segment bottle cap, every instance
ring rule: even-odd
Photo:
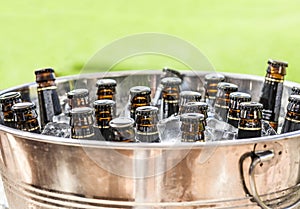
[[[205,81],[212,81],[221,82],[225,80],[225,76],[223,74],[217,73],[209,73],[211,74],[206,74],[205,77]]]
[[[230,99],[235,101],[242,102],[249,102],[251,99],[251,95],[247,93],[239,92],[232,92],[234,93],[230,93],[229,98],[230,96]]]
[[[225,91],[225,92],[232,91],[236,91],[238,90],[238,86],[232,83],[223,82],[219,82],[217,86],[218,89],[221,89]]]
[[[202,96],[200,92],[192,91],[183,91],[180,93],[180,97],[185,99],[192,100],[197,100],[195,101],[201,100],[201,98]]]
[[[12,106],[12,110],[15,112],[21,112],[29,110],[32,110],[36,108],[34,107],[36,107],[34,103],[30,102],[20,102],[22,103],[17,103]]]
[[[288,67],[288,63],[283,61],[278,61],[270,59],[269,59],[267,63],[271,66],[272,66],[274,70],[275,68],[277,72],[278,70],[278,73],[282,75],[286,75],[286,67]],[[268,67],[267,72],[270,72],[270,70]]]
[[[177,77],[181,79],[185,78],[184,77],[184,75],[177,71],[173,69],[171,69],[167,67],[165,67],[164,69],[163,67],[163,72],[167,75],[164,77]]]
[[[0,103],[3,103],[7,101],[13,101],[11,100],[21,99],[21,95],[20,92],[9,92],[7,93],[1,94],[0,97]]]
[[[93,109],[89,107],[76,107],[78,108],[74,108],[70,110],[70,115],[72,116],[76,116],[80,117],[81,116],[89,116],[93,114]]]
[[[263,109],[263,105],[261,103],[255,102],[242,102],[240,105],[240,109],[243,110],[261,110]]]
[[[94,102],[93,104],[95,109],[109,107],[109,108],[115,105],[116,104],[115,101],[106,99],[102,99],[104,100],[98,100],[94,101]]]
[[[161,81],[162,84],[166,86],[171,86],[180,85],[182,81],[180,78],[174,77],[165,77],[167,78],[163,78]]]
[[[55,76],[54,69],[52,68],[43,68],[35,70],[36,80],[37,83],[50,81],[54,81],[56,79]]]
[[[67,93],[67,97],[70,99],[77,98],[81,98],[88,97],[89,95],[89,91],[86,89],[75,89]]]
[[[158,113],[158,108],[153,106],[141,106],[143,107],[138,107],[136,110],[136,114],[148,116],[150,115],[154,115]]]
[[[134,120],[131,118],[124,117],[120,117],[118,118],[112,119],[109,123],[110,126],[114,128],[123,128],[130,127],[134,125]]]
[[[115,87],[117,84],[116,80],[112,79],[101,79],[96,82],[96,87]]]
[[[135,86],[131,88],[130,89],[130,93],[132,96],[139,95],[150,95],[151,93],[151,89],[149,87],[145,86]]]
[[[204,102],[189,102],[184,105],[188,108],[197,108],[199,110],[207,110],[208,108],[208,104]]]
[[[298,103],[296,104],[300,103],[300,95],[290,95],[288,101],[292,103]]]
[[[295,94],[300,95],[300,87],[293,86],[292,89],[292,94]]]
[[[197,113],[185,113],[181,115],[180,116],[180,120],[183,122],[194,123],[204,121],[205,118],[203,114]]]

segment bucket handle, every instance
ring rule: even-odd
[[[254,173],[256,173],[254,171],[257,165],[264,162],[271,160],[274,156],[274,152],[270,150],[266,150],[268,151],[256,152],[252,159],[252,161],[249,168],[249,174],[250,190],[253,197],[253,198],[260,207],[264,209],[273,209],[269,207],[262,201],[262,200],[258,194],[256,184]],[[292,204],[292,205],[286,207],[283,209],[294,209],[299,208],[300,204],[300,201],[296,201],[298,202]]]

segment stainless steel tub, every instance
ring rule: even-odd
[[[280,135],[249,139],[221,141],[202,143],[189,143],[129,144],[95,141],[82,141],[46,136],[19,131],[0,125],[0,169],[3,182],[10,209],[35,208],[147,208],[184,209],[209,208],[300,208],[299,202],[300,196],[300,131]],[[95,84],[98,78],[109,77],[116,79],[118,83],[118,109],[120,114],[128,99],[128,89],[135,85],[149,85],[154,92],[159,82],[160,76],[160,71],[127,71],[123,72],[90,74],[58,78],[57,82],[60,96],[64,96],[66,92],[75,87],[85,87],[89,89],[92,101],[96,91]],[[251,93],[254,100],[258,100],[263,81],[263,77],[235,74],[225,74],[228,81],[238,84],[240,91]],[[186,76],[183,88],[188,89],[203,91],[203,80],[205,72],[185,72]],[[22,91],[24,97],[30,97],[31,101],[36,101],[36,85],[33,83],[5,90],[6,91]],[[291,88],[295,83],[285,81],[282,109],[285,109]]]

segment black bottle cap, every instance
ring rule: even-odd
[[[238,90],[238,86],[232,83],[223,82],[219,82],[217,86],[218,89],[222,89],[226,92],[231,91],[236,91]]]
[[[89,91],[86,89],[75,89],[67,93],[67,97],[70,99],[75,98],[81,98],[88,97],[89,95]]]
[[[31,102],[20,102],[22,103],[17,103],[12,106],[12,110],[15,112],[21,112],[29,110],[32,110],[36,108],[35,104]]]
[[[269,59],[267,63],[272,66],[275,67],[281,67],[279,66],[284,67],[288,67],[288,63],[287,62],[275,60]]]
[[[180,120],[183,122],[193,123],[198,122],[204,121],[205,117],[203,114],[197,113],[185,113],[181,115],[180,116]]]
[[[101,79],[96,82],[96,87],[115,87],[117,84],[116,80],[112,79]]]
[[[163,78],[161,81],[162,84],[166,86],[172,86],[179,85],[183,82],[182,81],[180,78],[174,77],[165,77],[167,78]]]
[[[239,92],[233,92],[232,94],[231,92],[229,96],[231,100],[242,102],[247,102],[251,101],[251,95],[247,93]]]
[[[9,92],[7,93],[1,94],[0,97],[0,103],[3,103],[7,101],[11,101],[17,99],[21,99],[21,93],[19,92]]]
[[[300,95],[300,87],[293,86],[292,89],[292,94],[295,94]]]
[[[261,103],[255,102],[242,102],[240,105],[240,109],[243,110],[261,110],[263,109],[263,105]]]
[[[109,124],[110,126],[114,128],[124,128],[133,126],[135,121],[131,118],[125,117],[121,117],[113,119],[109,122]]]
[[[175,76],[181,79],[185,78],[183,77],[185,76],[178,71],[173,69],[171,69],[167,67],[166,67],[162,69],[164,70],[163,71],[166,75],[166,77],[173,77]]]
[[[192,99],[196,99],[200,100],[202,96],[200,92],[192,91],[182,91],[181,93],[180,91],[180,96],[181,98]]]
[[[299,104],[300,102],[300,95],[290,95],[288,101],[292,103]]]
[[[205,77],[205,81],[212,81],[221,82],[225,80],[225,76],[223,74],[217,73],[209,73],[211,74],[206,74]]]
[[[136,110],[136,114],[148,116],[150,115],[154,115],[158,113],[158,108],[153,106],[141,106],[143,107],[138,107]]]
[[[35,70],[36,80],[37,83],[50,81],[54,81],[56,79],[55,76],[54,69],[52,68],[43,68]]]
[[[150,95],[151,93],[151,89],[149,87],[145,86],[135,86],[131,88],[130,89],[130,93],[132,96],[139,95]]]
[[[288,63],[283,61],[278,61],[270,59],[269,59],[267,63],[274,68],[277,69],[278,73],[282,75],[286,75],[286,67],[288,67]],[[267,72],[270,72],[270,70],[268,67]]]
[[[102,108],[104,108],[109,107],[109,108],[115,105],[115,101],[106,99],[102,99],[104,100],[98,100],[94,101],[94,102],[93,104],[95,109]]]

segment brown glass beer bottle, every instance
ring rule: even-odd
[[[268,61],[268,65],[267,72],[265,78],[264,84],[262,89],[262,93],[259,102],[264,105],[263,106],[263,119],[267,121],[268,121],[275,131],[277,131],[279,115],[280,114],[281,100],[283,91],[283,87],[284,77],[286,74],[286,68],[288,67],[288,63],[280,61],[277,61],[269,59]]]
[[[205,77],[204,90],[205,88],[205,97],[206,101],[209,105],[213,107],[215,102],[216,96],[218,90],[217,86],[219,82],[223,82],[225,81],[225,77],[223,74],[215,73],[209,73],[211,74],[206,74]]]
[[[113,100],[115,101],[116,89],[117,84],[116,80],[112,79],[101,79],[96,82],[97,91],[97,99],[100,100],[104,99]]]
[[[289,98],[289,102],[287,106],[287,111],[282,129],[281,133],[285,133],[295,131],[300,130],[300,95],[291,95]]]
[[[199,113],[186,113],[179,116],[182,123],[181,127],[182,135],[182,142],[204,142],[205,140],[205,133],[204,135],[205,128],[204,119],[204,115]]]
[[[146,106],[150,106],[151,102],[151,90],[149,87],[145,86],[137,86],[130,88],[130,117],[134,119],[135,121],[135,113],[137,108],[139,107]]]
[[[112,119],[109,123],[110,126],[112,130],[113,136],[113,137],[112,141],[117,142],[135,142],[135,138],[134,121],[132,118],[123,117],[119,117],[119,118]]]
[[[13,112],[12,107],[14,104],[22,102],[21,96],[20,92],[10,92],[0,95],[0,100],[1,114],[2,114],[0,122],[1,120],[3,124],[4,125],[13,128],[15,123],[14,120]]]

